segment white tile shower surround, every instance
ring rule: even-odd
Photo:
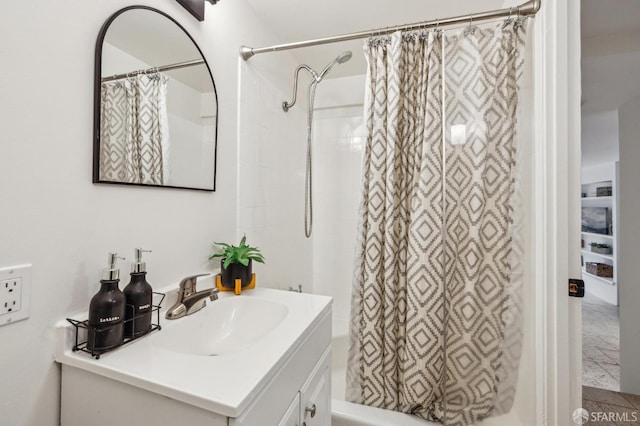
[[[344,323],[334,334],[346,334],[346,326],[350,309],[350,300],[359,205],[364,131],[361,107],[335,107],[316,111],[314,123],[315,132],[314,189],[313,281],[314,293],[334,296],[334,328]]]
[[[238,215],[237,235],[246,234],[249,241],[260,248],[265,255],[267,266],[256,265],[259,283],[270,282],[272,287],[283,289],[302,284],[304,292],[311,292],[312,249],[310,240],[304,237],[303,219],[304,213],[304,183],[306,144],[306,98],[299,93],[298,104],[287,113],[282,110],[282,101],[290,97],[290,69],[282,69],[282,75],[286,77],[286,90],[261,73],[261,68],[253,63],[242,63],[241,68],[241,88],[239,142],[238,152],[239,156]],[[296,261],[291,261],[293,252]]]
[[[583,301],[583,385],[598,388],[616,391],[620,391],[619,339],[619,308],[601,300],[587,292]]]

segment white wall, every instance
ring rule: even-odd
[[[581,172],[581,180],[583,183],[590,183],[608,181],[613,180],[615,171],[615,164],[612,162],[608,163],[601,163],[590,166],[582,167]]]
[[[619,218],[618,246],[619,252],[618,258],[619,262],[618,271],[619,280],[624,284],[619,287],[620,303],[620,387],[622,392],[640,394],[640,369],[638,365],[640,358],[640,332],[638,326],[640,322],[640,312],[637,307],[640,300],[640,287],[638,283],[638,255],[640,251],[640,222],[637,217],[640,210],[640,170],[638,163],[640,156],[640,145],[637,138],[640,133],[640,98],[621,106],[620,113]]]
[[[98,289],[101,270],[105,265],[107,252],[116,251],[128,258],[121,266],[125,285],[134,247],[142,247],[154,250],[147,256],[148,280],[156,288],[176,283],[185,275],[213,269],[207,259],[213,241],[236,240],[236,213],[238,49],[242,43],[261,45],[277,42],[243,0],[224,1],[214,6],[207,5],[207,20],[200,24],[174,1],[141,0],[136,3],[159,8],[176,18],[197,40],[211,66],[220,100],[217,189],[216,193],[92,184],[93,70],[95,41],[102,23],[115,11],[132,3],[124,0],[71,0],[63,2],[37,0],[26,2],[1,2],[0,55],[3,65],[0,69],[0,139],[0,192],[3,202],[0,211],[0,267],[26,263],[33,263],[31,318],[0,328],[0,361],[3,386],[0,392],[0,421],[3,426],[57,426],[59,419],[59,369],[53,361],[53,325],[75,312],[86,310],[91,297]]]
[[[301,76],[297,104],[285,114],[282,108],[282,102],[290,99],[293,82],[291,77],[297,65],[286,52],[256,56],[240,66],[240,99],[238,193],[238,235],[246,234],[249,244],[258,246],[266,258],[265,266],[254,264],[254,271],[258,271],[258,285],[284,289],[302,285],[305,292],[312,292],[312,274],[311,241],[304,236],[304,186],[306,154],[306,76]]]
[[[333,313],[333,336],[347,335],[350,306],[359,205],[361,201],[362,162],[365,132],[363,117],[363,108],[365,81],[365,75],[324,80],[318,87],[316,94],[314,118],[314,187],[313,287],[315,293],[334,296]]]
[[[583,168],[589,168],[601,164],[610,164],[619,160],[618,135],[618,110],[598,112],[583,113],[581,127],[582,134],[581,138],[582,150],[582,164]]]

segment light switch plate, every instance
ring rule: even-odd
[[[28,318],[30,311],[30,297],[32,265],[29,264],[10,267],[0,268],[0,326],[10,324]]]

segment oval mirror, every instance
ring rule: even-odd
[[[96,46],[96,73],[95,82],[93,182],[195,189],[215,191],[215,177],[218,103],[214,82],[208,65],[199,47],[182,26],[163,12],[145,6],[135,6],[122,9],[110,17],[101,29]]]

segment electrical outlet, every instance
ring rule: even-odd
[[[21,309],[22,289],[22,277],[17,277],[6,280],[0,281],[0,315],[12,312],[16,312]]]
[[[25,319],[29,317],[30,303],[31,271],[31,265],[21,265],[0,269],[0,326],[8,324]]]

